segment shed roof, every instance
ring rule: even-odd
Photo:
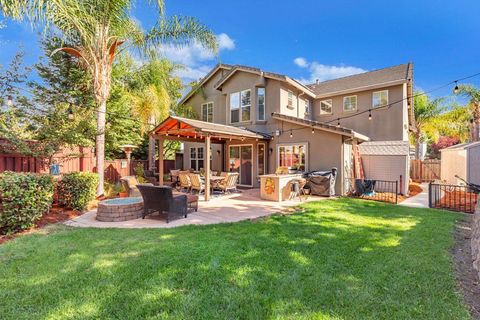
[[[361,155],[385,155],[394,156],[396,155],[409,156],[409,141],[371,141],[369,142],[365,142],[359,145],[359,151]]]

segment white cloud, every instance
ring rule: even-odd
[[[298,66],[303,68],[308,66],[308,64],[305,58],[301,57],[298,57],[294,59],[294,63]]]
[[[183,65],[185,67],[180,69],[176,74],[182,78],[182,80],[186,83],[197,80],[210,71],[213,65],[212,63],[217,57],[210,51],[197,42],[194,42],[189,45],[180,48],[172,45],[165,45],[160,48],[159,52],[168,59],[172,61]],[[235,41],[226,34],[222,33],[215,36],[217,37],[219,53],[223,51],[235,49]]]
[[[344,65],[327,65],[314,61],[309,63],[305,58],[299,57],[293,60],[297,66],[308,69],[310,75],[306,78],[302,78],[299,80],[303,83],[314,83],[317,79],[320,81],[324,81],[338,78],[361,73],[368,71],[359,67]]]

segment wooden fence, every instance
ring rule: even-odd
[[[437,159],[429,159],[423,160],[412,159],[410,162],[410,178],[415,181],[428,182],[434,181],[440,179],[441,161]]]

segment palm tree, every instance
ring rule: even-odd
[[[422,92],[416,92],[414,95],[414,102],[415,128],[414,137],[415,145],[416,159],[420,159],[420,145],[424,137],[424,129],[427,125],[441,114],[444,109],[442,105],[444,99],[439,98],[432,100],[425,94],[422,94]]]
[[[135,92],[129,94],[129,98],[132,108],[132,112],[141,122],[141,135],[143,136],[146,131],[150,131],[156,124],[168,117],[171,103],[170,97],[164,86],[150,84],[145,89]],[[148,149],[149,151],[148,156],[149,169],[153,168],[155,161],[155,140],[149,135],[149,144]]]
[[[45,31],[58,32],[66,43],[77,43],[76,47],[66,47],[58,48],[54,53],[61,50],[78,58],[80,63],[89,71],[93,79],[93,92],[96,103],[97,132],[96,137],[96,165],[99,176],[99,184],[96,195],[104,194],[104,177],[105,129],[106,103],[110,94],[112,65],[120,49],[137,48],[146,53],[148,49],[166,43],[170,43],[180,46],[196,41],[213,52],[217,52],[217,42],[215,36],[207,27],[191,17],[165,16],[164,0],[146,1],[155,7],[158,15],[158,22],[146,32],[140,27],[131,13],[131,9],[136,0],[0,0],[0,6],[4,15],[20,21],[26,18]]]
[[[460,85],[457,94],[461,95],[470,100],[468,104],[472,120],[472,127],[470,133],[470,137],[471,141],[476,141],[480,140],[480,90],[472,85]]]

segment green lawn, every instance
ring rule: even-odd
[[[253,222],[205,226],[188,226],[169,230],[161,229],[128,230],[122,229],[76,229],[56,227],[0,245],[0,319],[106,319],[164,319],[260,319],[264,318],[317,319],[469,319],[468,313],[455,289],[452,262],[448,251],[453,245],[452,235],[458,214],[426,209],[414,209],[359,200],[340,199],[323,201],[304,205],[304,211],[290,216],[277,216]]]

